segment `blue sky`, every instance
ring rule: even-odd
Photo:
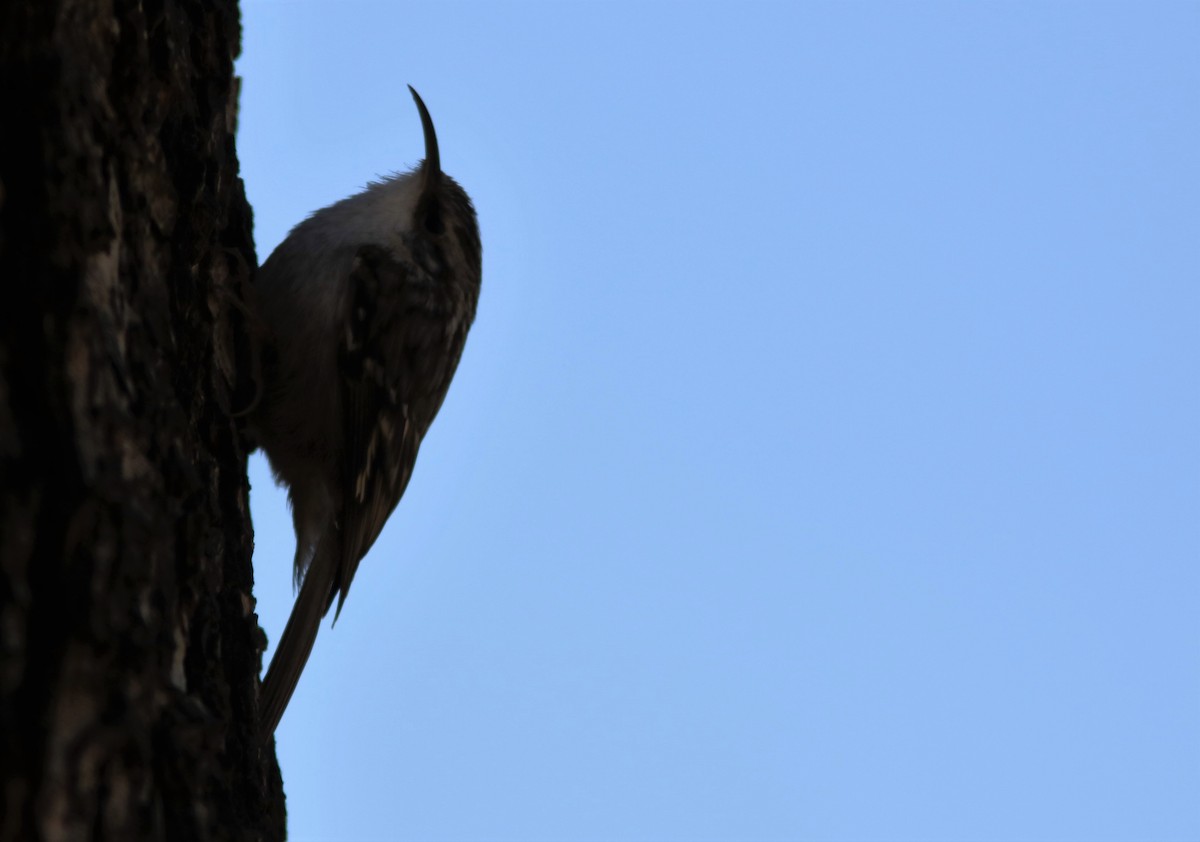
[[[425,443],[408,493],[360,570],[338,626],[326,627],[277,735],[294,840],[1200,840],[1200,192],[1200,4],[1000,3],[304,3],[245,0],[239,150],[262,259],[304,215],[422,157],[421,131],[405,84],[421,91],[439,130],[443,165],[476,199],[484,244],[484,287],[477,321],[449,396]],[[264,628],[276,640],[290,608],[293,537],[285,500],[258,456],[251,461],[258,607]]]

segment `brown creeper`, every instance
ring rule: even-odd
[[[320,622],[337,597],[339,614],[356,571],[406,489],[422,439],[442,404],[476,312],[481,280],[481,246],[474,206],[462,187],[441,171],[435,127],[422,100],[410,86],[423,126],[426,159],[415,170],[373,183],[361,192],[318,211],[295,227],[256,273],[255,287],[260,317],[272,334],[264,363],[262,397],[250,418],[250,433],[266,453],[278,482],[288,487],[297,542],[293,571],[300,591],[263,683],[260,720],[265,733],[273,732],[293,692],[313,646]]]

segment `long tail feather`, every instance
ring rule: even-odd
[[[329,607],[336,568],[337,541],[325,539],[320,542],[316,553],[305,575],[303,584],[264,679],[260,707],[260,724],[264,734],[273,733],[287,706],[314,645],[321,621]]]

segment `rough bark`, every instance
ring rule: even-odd
[[[233,139],[237,92],[231,66],[240,38],[236,0],[0,0],[0,786],[0,840],[282,839],[283,801],[272,743],[260,743],[255,723],[262,638],[254,611],[245,452],[234,416],[253,392],[249,331],[240,303],[256,258]]]

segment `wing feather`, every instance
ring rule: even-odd
[[[340,611],[359,563],[372,546],[402,496],[411,477],[422,438],[440,407],[464,344],[467,324],[458,330],[455,304],[446,288],[412,264],[398,261],[386,250],[373,246],[360,247],[350,279],[344,337],[340,353],[342,376],[343,461],[344,470],[341,518],[342,555],[334,590]]]

